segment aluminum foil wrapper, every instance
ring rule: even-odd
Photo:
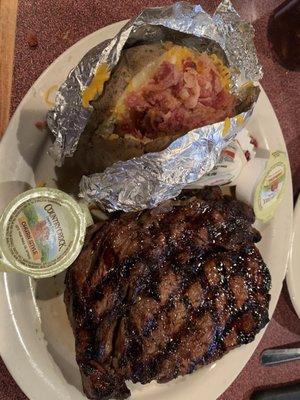
[[[253,43],[253,27],[247,22],[242,20],[228,0],[223,0],[212,17],[199,6],[181,2],[165,7],[146,9],[137,17],[128,22],[114,38],[91,49],[71,72],[58,91],[55,107],[49,111],[47,120],[49,128],[56,138],[50,152],[58,165],[62,165],[65,157],[70,157],[74,154],[80,137],[92,113],[92,107],[86,109],[82,105],[82,92],[90,83],[98,66],[104,63],[112,70],[119,60],[124,45],[129,47],[141,42],[156,42],[162,40],[172,40],[183,44],[187,34],[194,37],[201,49],[220,54],[226,61],[232,73],[232,91],[239,95],[241,87],[245,82],[258,82],[262,76],[262,72]],[[244,126],[252,112],[256,98],[249,96],[248,106],[244,108],[239,119],[231,118],[229,128],[222,122],[192,130],[172,143],[163,151],[144,155],[130,160],[116,163],[101,173],[82,178],[80,187],[81,195],[89,202],[96,202],[110,211],[121,210],[128,211],[154,207],[160,202],[178,195],[186,185],[197,180],[214,166],[218,159],[222,150]]]
[[[235,121],[231,129],[231,135],[223,138],[221,133],[225,123],[221,122],[191,131],[173,142],[167,149],[156,153],[149,153],[143,156],[126,161],[118,162],[109,167],[102,173],[82,178],[80,186],[81,196],[89,202],[98,203],[108,211],[112,212],[117,210],[134,211],[154,207],[163,201],[177,196],[186,185],[196,181],[207,172],[211,170],[217,162],[222,150],[226,147],[239,129]],[[246,120],[250,116],[251,110],[243,114]]]

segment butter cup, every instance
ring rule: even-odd
[[[0,271],[7,272],[17,272],[37,278],[44,278],[53,276],[61,272],[70,266],[78,256],[83,246],[87,224],[91,224],[91,218],[87,208],[79,204],[70,196],[60,190],[49,188],[37,188],[24,192],[9,203],[0,219],[0,229],[2,233],[0,239]]]

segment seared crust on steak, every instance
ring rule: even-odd
[[[120,213],[110,220],[95,226],[89,231],[83,251],[67,272],[65,298],[68,313],[74,332],[76,344],[76,356],[82,376],[84,391],[90,399],[126,398],[131,394],[124,380],[145,383],[155,380],[166,382],[180,375],[184,375],[219,358],[233,348],[252,341],[256,335],[268,322],[270,275],[255,244],[260,240],[260,233],[253,228],[254,214],[250,207],[227,196],[223,196],[218,188],[211,188],[183,195],[178,199],[164,203],[155,209],[132,213]]]

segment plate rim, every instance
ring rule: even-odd
[[[46,68],[29,89],[24,97],[16,109],[5,131],[4,138],[9,132],[10,128],[13,124],[16,118],[18,113],[22,108],[26,100],[26,98],[30,96],[31,87],[39,83],[48,72],[50,68],[64,58],[70,50],[75,48],[90,38],[97,35],[101,35],[101,31],[106,30],[109,28],[114,29],[123,26],[128,20],[123,21],[118,21],[112,24],[103,27],[98,30],[93,32],[77,41],[72,46],[67,49],[59,56]],[[29,399],[35,399],[31,392],[30,387],[24,388],[24,380],[19,379],[20,374],[17,373],[18,368],[15,367],[1,350],[1,355],[4,362],[11,375],[21,389]],[[288,156],[288,172],[286,190],[286,195],[291,203],[290,212],[291,210],[290,220],[292,221],[293,204],[292,185],[290,165]],[[237,377],[251,357],[259,343],[265,330],[259,335],[259,339],[253,348],[243,367],[232,379],[224,390],[226,390],[229,386]],[[282,149],[287,153],[286,145],[281,128],[271,102],[270,102],[273,113],[280,130],[280,134],[278,138],[280,141]],[[288,267],[288,255],[285,258],[285,264],[284,273],[285,275]],[[11,328],[15,329],[13,318],[10,320]],[[1,278],[5,287],[6,274],[3,274],[3,279]],[[289,230],[290,237],[292,237],[292,229]],[[262,89],[266,97],[270,101],[265,91]],[[279,295],[274,308],[274,310],[279,298]],[[5,295],[1,293],[0,298]],[[281,285],[282,285],[284,278],[283,276]],[[1,310],[1,303],[0,305],[0,312]],[[271,317],[274,311],[273,309]],[[14,332],[15,335],[18,332]],[[34,371],[35,375],[36,371]],[[1,311],[0,316],[1,318]]]
[[[288,268],[287,267],[286,280],[289,294],[294,310],[300,320],[300,293],[297,289],[295,285],[294,273],[294,269],[296,268],[296,257],[295,253],[299,253],[299,250],[296,249],[296,237],[300,235],[300,228],[297,224],[297,221],[300,221],[300,195],[299,195],[296,202],[293,215],[293,230],[289,255]],[[300,277],[300,272],[299,275]]]

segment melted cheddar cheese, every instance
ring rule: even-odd
[[[97,67],[97,68],[96,72],[91,82],[87,88],[83,90],[82,97],[82,103],[83,107],[87,108],[89,105],[90,101],[94,100],[96,97],[102,94],[105,82],[109,79],[110,75],[110,71],[107,65],[108,64],[102,64]]]

